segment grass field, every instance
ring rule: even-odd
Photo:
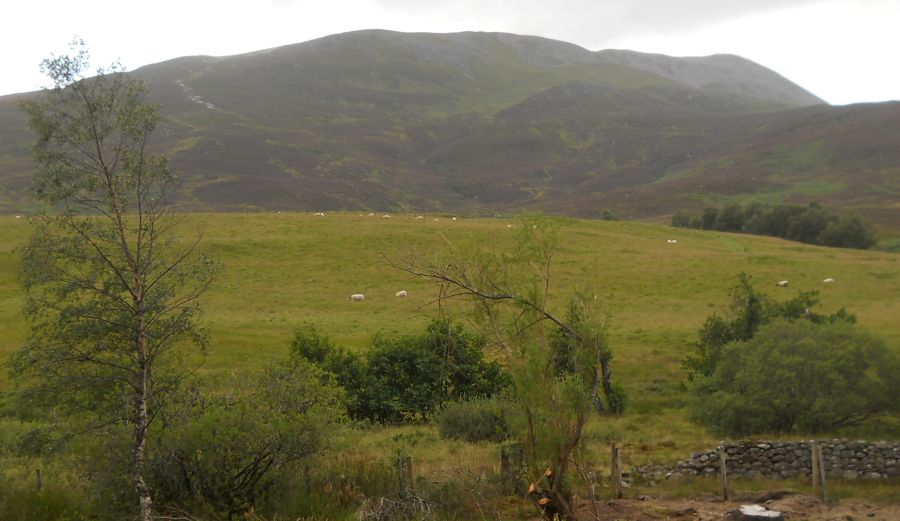
[[[625,385],[631,398],[629,415],[614,420],[599,419],[587,427],[586,440],[598,446],[614,439],[628,442],[630,463],[679,459],[715,440],[686,419],[680,361],[707,315],[726,306],[738,273],[745,270],[764,292],[783,300],[803,289],[821,291],[820,312],[829,313],[843,306],[858,316],[861,325],[885,338],[894,350],[900,347],[900,256],[891,253],[823,248],[770,238],[673,228],[652,224],[564,219],[560,231],[562,247],[554,268],[554,302],[561,305],[576,286],[594,288],[608,317],[609,337],[615,354],[614,377]],[[347,348],[364,350],[375,332],[418,333],[439,310],[432,304],[436,289],[389,266],[385,259],[396,258],[411,247],[426,253],[446,243],[474,242],[501,248],[510,246],[515,219],[458,219],[394,215],[391,219],[361,214],[329,214],[323,217],[309,214],[273,213],[265,214],[195,214],[178,216],[185,241],[203,232],[202,249],[222,264],[224,269],[202,302],[212,343],[199,372],[212,383],[225,372],[262,366],[268,361],[285,357],[293,330],[309,322]],[[4,361],[23,341],[22,293],[17,280],[19,249],[31,231],[28,219],[5,216],[0,218],[0,355]],[[402,443],[419,459],[419,469],[438,468],[446,461],[485,461],[492,445],[441,443],[430,426],[377,429],[365,442],[380,453]],[[5,370],[0,377],[0,389],[8,389],[11,384]],[[350,302],[350,293],[365,293],[365,302]],[[775,281],[790,280],[790,289],[776,288]],[[410,292],[407,299],[393,297],[402,288]],[[462,310],[457,309],[455,319],[466,320]],[[831,285],[820,282],[829,276],[836,280]]]

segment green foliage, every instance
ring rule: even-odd
[[[608,365],[602,367],[602,361],[612,359],[604,345],[603,328],[594,311],[595,298],[576,292],[568,298],[565,317],[557,316],[550,308],[551,270],[554,256],[560,249],[560,221],[538,216],[527,216],[517,228],[513,250],[501,250],[475,245],[469,248],[449,248],[445,257],[436,260],[412,259],[400,269],[439,284],[441,297],[453,296],[466,298],[472,305],[473,314],[493,336],[492,340],[506,356],[506,366],[512,376],[513,397],[517,414],[513,415],[512,430],[522,442],[531,471],[543,470],[549,464],[555,476],[550,489],[565,518],[571,518],[567,473],[574,451],[580,446],[582,430],[592,410],[601,380],[610,382]]]
[[[858,424],[882,414],[896,414],[900,409],[895,397],[900,395],[900,356],[888,349],[883,341],[847,323],[816,324],[810,321],[789,321],[780,319],[762,327],[752,339],[732,342],[725,347],[714,373],[698,382],[694,418],[719,433],[736,436],[766,433],[821,433],[845,426]]]
[[[675,213],[670,224],[675,227],[685,227],[773,236],[801,242],[826,246],[865,249],[873,247],[878,241],[873,227],[855,214],[845,214],[837,216],[815,203],[806,207],[785,205],[765,206],[758,203],[750,203],[745,207],[732,203],[723,208],[707,207],[699,217],[692,218],[688,213],[681,211]]]
[[[349,395],[348,412],[352,418],[385,423],[398,423],[423,420],[435,413],[442,405],[450,401],[493,396],[509,383],[498,363],[483,361],[484,339],[465,334],[461,325],[453,325],[447,320],[435,319],[428,325],[424,334],[394,337],[379,334],[374,337],[372,346],[363,358],[334,346],[332,342],[309,327],[298,330],[291,345],[291,355],[306,359],[333,374]]]
[[[819,239],[822,244],[828,246],[862,249],[868,249],[872,247],[878,242],[874,230],[870,224],[864,221],[857,214],[846,214],[841,216],[836,220],[831,220],[820,234]]]
[[[27,297],[28,338],[9,363],[19,381],[22,406],[73,415],[90,423],[91,429],[116,424],[133,424],[130,472],[144,521],[152,517],[152,496],[145,480],[146,433],[168,397],[188,371],[180,356],[187,346],[205,347],[205,335],[197,324],[199,298],[211,280],[216,266],[194,251],[198,241],[187,247],[177,247],[168,217],[167,196],[177,181],[165,158],[151,153],[147,145],[160,117],[155,106],[144,103],[144,85],[126,75],[119,66],[86,78],[88,58],[82,43],[76,43],[77,55],[46,59],[41,66],[55,84],[43,97],[20,103],[37,138],[33,151],[36,169],[33,181],[34,198],[52,212],[40,216],[34,233],[22,253],[22,277]]]
[[[84,521],[104,519],[91,504],[85,500],[83,495],[70,487],[45,486],[41,491],[36,490],[31,486],[17,487],[9,481],[0,479],[0,519],[7,521]]]
[[[617,216],[611,211],[607,209],[605,209],[601,214],[601,220],[608,221],[614,221],[618,220]]]
[[[686,228],[691,227],[691,215],[684,211],[677,211],[672,215],[671,222],[671,226],[675,227]]]
[[[817,292],[803,292],[788,301],[779,302],[759,292],[752,284],[751,277],[743,272],[738,275],[739,282],[731,290],[732,301],[724,316],[714,313],[707,318],[698,333],[698,340],[693,344],[691,352],[684,358],[682,364],[691,381],[700,376],[710,377],[715,371],[726,345],[732,342],[750,340],[761,326],[775,319],[781,318],[792,320],[804,319],[814,323],[855,322],[856,318],[842,308],[837,312],[827,316],[815,313],[810,309],[818,303]]]
[[[446,406],[437,414],[436,421],[441,438],[461,440],[469,442],[490,441],[497,442],[505,440],[509,435],[509,428],[506,417],[510,412],[508,403],[496,400],[480,399],[471,400],[452,403]]]
[[[177,504],[196,503],[207,505],[230,516],[240,515],[264,499],[280,481],[297,470],[297,463],[310,462],[329,445],[339,430],[343,415],[343,393],[326,373],[305,362],[294,360],[290,363],[271,366],[257,381],[247,384],[246,379],[236,381],[228,395],[191,399],[180,412],[164,419],[166,424],[158,433],[157,448],[150,463],[152,470],[151,481],[160,501]]]

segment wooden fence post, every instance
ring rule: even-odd
[[[810,441],[811,459],[811,472],[813,492],[813,496],[818,500],[820,496],[819,489],[820,489],[819,462],[817,443],[816,441]]]
[[[503,492],[508,495],[519,495],[523,494],[525,489],[522,477],[523,461],[524,456],[522,446],[517,443],[507,442],[501,445],[500,460],[500,469]]]
[[[413,488],[411,456],[402,454],[398,452],[396,463],[398,478],[398,482],[401,492]]]
[[[36,490],[41,492],[42,488],[42,479],[41,472],[40,468],[36,468]]]
[[[727,455],[725,446],[724,441],[720,443],[719,450],[721,473],[723,492],[723,500],[727,501],[729,500],[728,483],[726,461]]]
[[[818,467],[820,478],[821,483],[822,501],[827,504],[827,496],[826,475],[821,446],[817,446],[816,451],[818,462]]]
[[[611,442],[610,482],[612,494],[614,499],[621,499],[623,495],[622,493],[621,466],[620,452],[615,442]]]

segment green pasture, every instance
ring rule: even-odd
[[[591,423],[585,437],[598,443],[620,438],[641,449],[631,455],[639,461],[682,457],[713,440],[687,421],[682,406],[686,397],[680,361],[707,315],[726,306],[738,272],[747,271],[761,290],[783,300],[802,290],[821,291],[820,312],[829,313],[843,306],[858,316],[861,325],[885,338],[892,347],[900,350],[900,256],[892,253],[824,248],[771,238],[674,228],[657,224],[562,219],[560,233],[562,246],[553,270],[553,301],[562,307],[568,294],[579,288],[595,292],[607,317],[609,338],[615,354],[614,378],[625,385],[631,398],[629,414],[619,420]],[[449,244],[505,248],[511,246],[516,219],[475,219],[405,215],[330,214],[269,213],[263,214],[198,214],[176,215],[185,242],[202,234],[202,250],[222,264],[221,274],[204,298],[205,320],[211,339],[208,355],[196,358],[200,374],[214,386],[219,374],[260,367],[269,361],[285,357],[293,330],[309,322],[340,344],[353,350],[365,349],[374,333],[418,333],[440,310],[433,302],[437,289],[388,265],[411,249],[425,256]],[[0,353],[3,360],[22,343],[26,330],[22,314],[22,293],[18,283],[18,251],[30,233],[29,219],[5,216],[0,218]],[[488,448],[447,446],[435,453],[434,430],[425,426],[422,458],[439,459],[452,456],[445,451],[461,450],[477,461]],[[381,435],[375,433],[368,443],[403,439],[404,430],[388,429]],[[467,319],[462,308],[452,306],[443,310],[458,320]],[[349,294],[365,293],[365,302],[350,302]],[[0,388],[10,388],[8,374],[1,372]],[[776,288],[776,281],[790,280],[790,288]],[[408,290],[409,298],[393,297],[398,290]],[[836,280],[831,284],[821,283],[828,276]]]
[[[307,214],[271,213],[263,214],[196,214],[176,216],[185,242],[202,234],[202,250],[221,263],[223,270],[202,303],[212,343],[202,368],[208,374],[261,364],[285,355],[293,329],[310,322],[349,349],[365,348],[374,332],[417,333],[440,309],[432,303],[437,289],[388,265],[411,249],[424,256],[449,244],[509,248],[516,219],[468,219],[426,215],[422,220],[410,215],[329,214],[323,217]],[[652,224],[564,219],[560,232],[562,250],[556,258],[553,274],[555,301],[561,304],[576,287],[595,291],[606,314],[619,378],[651,402],[659,398],[661,388],[680,381],[679,359],[707,315],[725,305],[738,272],[748,272],[760,288],[777,298],[788,298],[800,290],[820,290],[822,313],[844,306],[857,315],[860,323],[895,344],[900,340],[900,265],[896,254],[817,247],[763,237],[681,229]],[[18,251],[31,231],[27,218],[0,217],[0,356],[5,357],[23,340],[22,296],[18,281]],[[350,293],[365,293],[365,302],[350,302]],[[775,281],[790,280],[788,289],[775,288]],[[410,292],[407,299],[393,297],[402,288]],[[465,319],[460,310],[451,309],[457,319]],[[820,283],[829,276],[837,280],[831,284]]]

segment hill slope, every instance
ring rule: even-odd
[[[895,143],[900,142],[900,104],[833,108],[768,69],[734,56],[675,58],[622,51],[592,52],[565,42],[499,33],[414,34],[381,31],[360,31],[248,54],[226,57],[185,57],[141,68],[134,74],[147,82],[152,98],[160,103],[167,121],[159,136],[159,146],[186,175],[179,204],[185,209],[222,210],[263,209],[374,209],[490,212],[527,207],[592,217],[609,208],[626,217],[659,217],[681,207],[697,207],[713,199],[740,198],[801,202],[816,199],[863,211],[884,224],[899,226],[894,205],[898,176]],[[10,96],[0,99],[0,211],[19,211],[27,206],[29,136]]]

